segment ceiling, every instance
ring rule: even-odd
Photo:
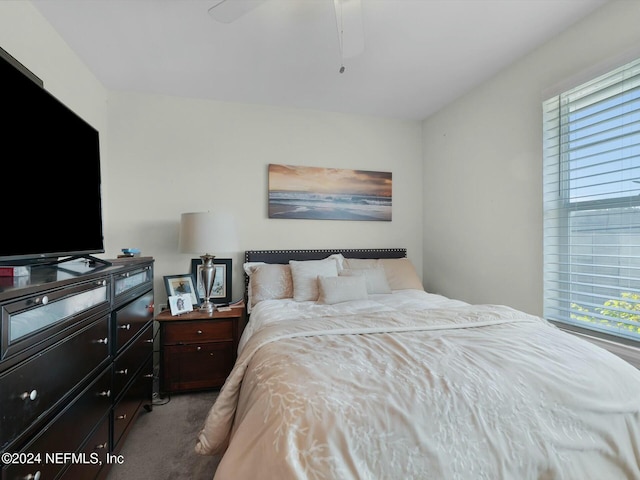
[[[346,49],[353,22],[343,24],[341,37],[333,0],[262,0],[256,7],[229,23],[220,21],[207,11],[220,0],[32,0],[32,2],[102,83],[109,89],[211,99],[222,101],[282,106],[408,119],[423,119],[604,4],[608,0],[361,0],[361,16],[364,50],[353,57]],[[252,0],[225,0],[229,2],[247,2]],[[344,40],[341,54],[340,37]]]

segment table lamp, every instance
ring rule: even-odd
[[[181,214],[181,219],[179,237],[179,252],[198,254],[202,260],[201,279],[204,290],[204,301],[200,307],[201,311],[213,312],[216,308],[215,304],[210,300],[215,279],[216,271],[213,261],[215,257],[212,252],[232,252],[237,251],[238,247],[237,233],[234,218],[231,214],[219,212],[195,212]]]

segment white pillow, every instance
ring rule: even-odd
[[[252,308],[261,301],[271,299],[293,298],[293,287],[290,266],[286,264],[269,264],[261,262],[252,262],[242,265],[249,278],[248,291],[248,301],[247,310],[249,314]]]
[[[264,265],[266,262],[246,262],[242,265],[244,270],[249,279],[247,286],[247,297],[248,302],[247,307],[247,313],[251,313],[253,303],[252,296],[252,289],[250,279],[252,273],[254,268],[260,265]]]
[[[350,258],[344,258],[343,265],[343,269],[364,269],[382,267],[381,259],[372,259]]]
[[[312,260],[302,261],[290,260],[289,264],[291,268],[291,272],[293,284],[293,297],[295,301],[316,301],[318,298],[318,276],[338,276],[338,260],[336,256],[331,256],[321,260]]]
[[[338,268],[338,271],[340,271],[344,268],[343,264],[345,259],[345,257],[340,253],[336,254],[332,254],[327,258],[332,258],[336,260]]]
[[[380,266],[375,268],[351,269],[344,269],[338,274],[341,276],[363,276],[366,282],[367,292],[370,294],[388,294],[392,293],[390,286],[389,286],[384,268]]]
[[[319,293],[317,303],[330,305],[347,301],[367,299],[367,290],[365,277],[360,275],[354,276],[328,276],[330,277],[320,276],[317,277]]]
[[[381,259],[381,262],[384,268],[390,288],[394,290],[411,289],[424,290],[422,283],[411,261],[407,258],[398,258],[396,259]]]

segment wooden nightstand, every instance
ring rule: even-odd
[[[166,393],[218,388],[222,386],[235,363],[239,338],[245,323],[245,308],[243,304],[226,311],[216,311],[212,314],[195,311],[173,317],[168,309],[155,316],[160,326],[160,393]]]

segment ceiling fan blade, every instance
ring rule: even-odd
[[[364,38],[361,0],[334,0],[334,4],[343,57],[346,58],[354,57],[360,54],[364,51]]]
[[[218,0],[208,11],[212,18],[222,23],[231,23],[257,7],[267,0]]]

